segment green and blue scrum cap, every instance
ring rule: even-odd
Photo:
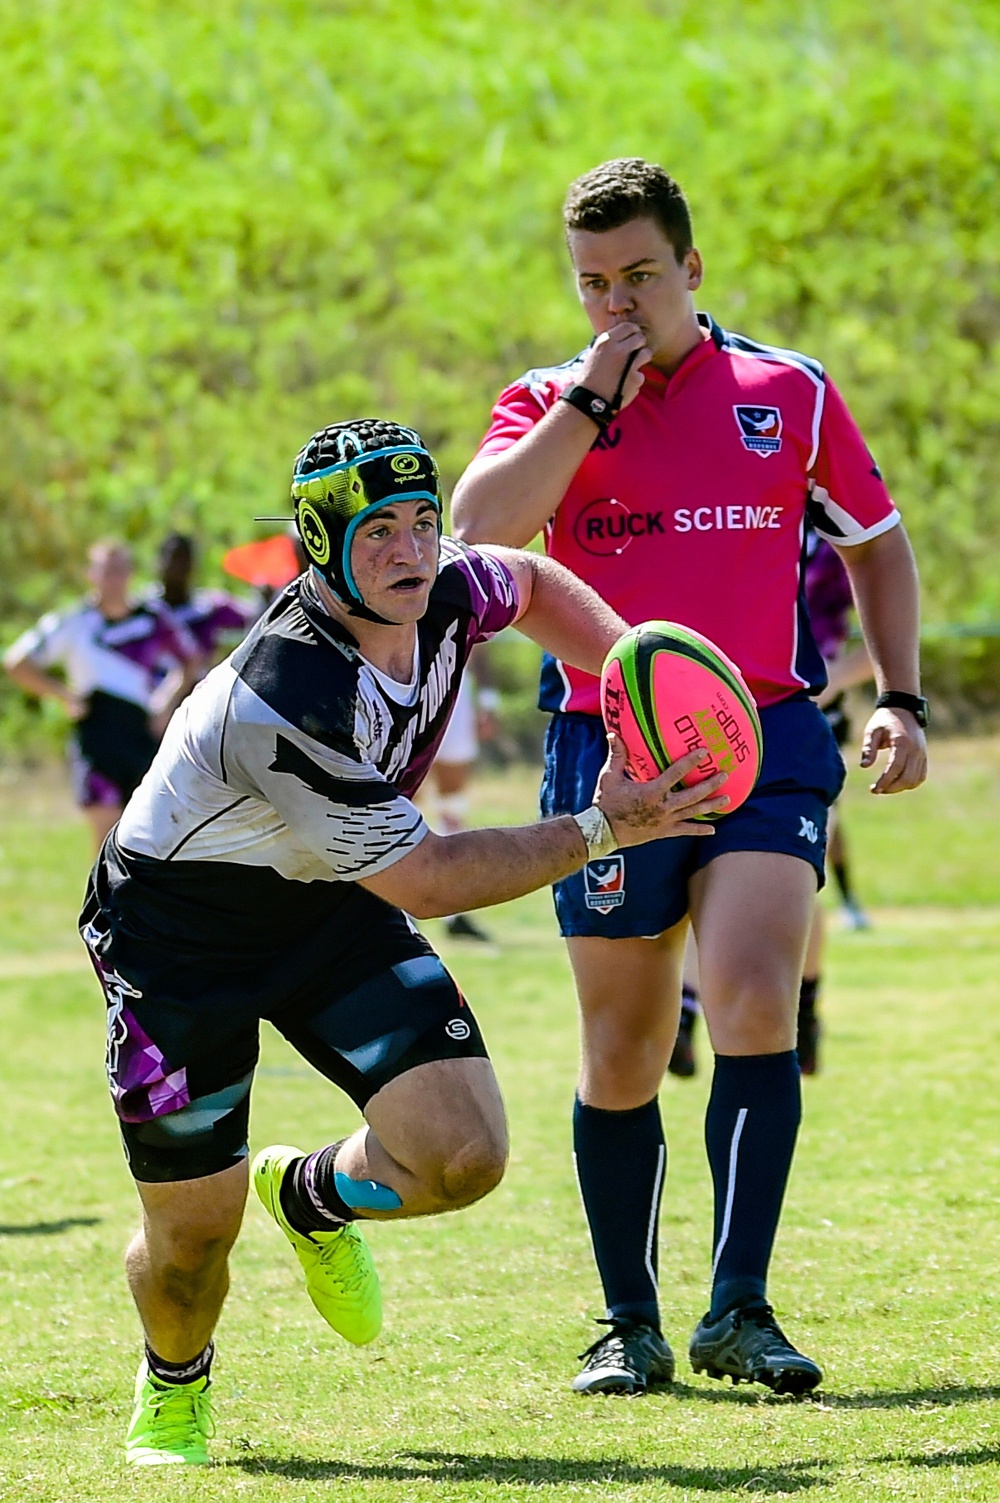
[[[294,466],[291,489],[297,529],[308,559],[342,602],[355,613],[379,620],[365,605],[352,575],[350,556],[354,535],[360,523],[381,507],[399,501],[427,500],[436,507],[440,532],[443,507],[437,465],[417,432],[401,425],[373,418],[334,424],[315,434],[299,453]]]

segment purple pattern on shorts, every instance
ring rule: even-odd
[[[126,999],[138,999],[142,994],[104,961],[102,953],[106,948],[108,936],[92,924],[83,929],[83,938],[105,995],[108,1009],[106,1068],[110,1089],[119,1119],[139,1124],[181,1109],[190,1103],[185,1066],[173,1071],[160,1049],[146,1033],[126,1003]]]
[[[95,769],[88,767],[84,775],[80,789],[79,803],[84,807],[122,807],[126,801],[122,790],[107,776]]]
[[[172,1071],[161,1050],[147,1035],[132,1013],[122,1002],[116,1009],[113,1003],[109,1015],[109,1040],[108,1075],[117,1113],[124,1122],[143,1122],[178,1110],[190,1103],[185,1067]]]

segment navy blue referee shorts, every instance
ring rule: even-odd
[[[845,768],[828,721],[812,700],[794,697],[762,710],[763,761],[759,780],[749,800],[717,821],[714,837],[676,837],[648,843],[587,864],[580,872],[553,885],[555,905],[562,936],[653,937],[677,924],[688,911],[688,883],[693,874],[719,856],[732,851],[778,852],[803,859],[815,868],[819,887],[823,886],[828,812],[843,787]],[[577,813],[590,805],[599,773],[607,757],[606,735],[600,717],[571,712],[555,714],[548,728],[540,800],[543,817]]]

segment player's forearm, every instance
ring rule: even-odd
[[[60,699],[69,704],[72,694],[65,684],[39,667],[28,658],[14,660],[4,659],[4,666],[11,679],[24,691],[38,698],[52,697]]]
[[[593,674],[599,674],[606,656],[611,647],[628,628],[627,623],[593,590],[569,570],[552,560],[536,555],[530,555],[533,574],[532,591],[529,605],[516,624],[518,629],[560,660]]]
[[[866,543],[839,550],[848,571],[878,691],[892,690],[913,694],[920,693],[919,642],[919,584],[914,557],[907,535],[901,525]]]
[[[439,917],[510,901],[564,878],[580,868],[586,860],[586,846],[578,825],[570,816],[563,816],[531,826],[470,830],[447,836],[428,834],[416,851],[406,858],[406,874],[394,868],[361,883],[369,890],[420,919]]]
[[[575,473],[598,435],[593,421],[568,404],[560,400],[530,432],[503,453],[474,460],[456,486],[451,503],[454,534],[468,544],[495,542],[523,548],[539,533],[557,509]]]

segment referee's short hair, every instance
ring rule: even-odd
[[[672,244],[678,263],[693,246],[691,218],[686,199],[679,185],[658,165],[638,157],[610,160],[588,171],[570,185],[563,209],[565,229],[603,232],[615,229],[636,218],[645,217],[656,221]]]

